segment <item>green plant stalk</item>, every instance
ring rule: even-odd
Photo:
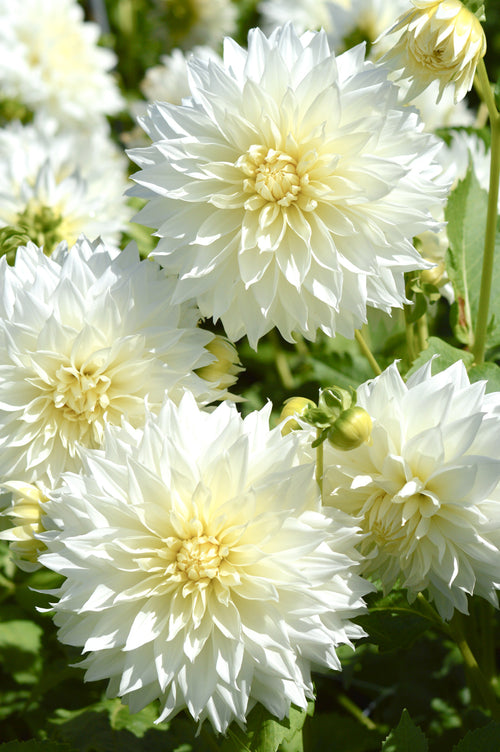
[[[415,335],[414,330],[413,323],[408,321],[406,315],[406,309],[405,312],[405,330],[407,350],[408,360],[411,366],[417,356],[415,342]]]
[[[337,702],[355,718],[366,728],[372,731],[377,729],[376,724],[367,716],[360,709],[350,698],[343,693],[339,693],[336,697]]]
[[[479,666],[490,683],[495,689],[497,682],[497,672],[495,654],[495,613],[492,605],[482,598],[472,598],[470,601],[470,616],[466,624],[467,633],[470,637],[469,641],[472,649],[477,658]]]
[[[500,705],[490,677],[486,675],[479,665],[466,638],[464,616],[456,610],[450,622],[446,623],[423,595],[419,593],[416,599],[421,612],[434,623],[436,628],[455,643],[459,649],[464,662],[466,679],[473,698],[477,698],[478,704],[491,712],[493,719],[500,720]]]
[[[323,441],[316,448],[316,464],[315,477],[320,491],[321,499],[322,504],[323,502],[323,484],[324,464]],[[317,429],[316,437],[318,438],[321,434],[321,429]]]
[[[491,157],[487,214],[481,283],[474,343],[472,350],[475,357],[475,363],[480,364],[484,362],[491,290],[493,275],[498,208],[499,183],[500,175],[500,115],[497,109],[483,59],[477,66],[477,75],[482,95],[487,106],[490,120],[491,136]]]
[[[355,337],[358,344],[363,354],[367,359],[372,369],[376,375],[380,375],[382,371],[377,362],[364,338],[359,330],[355,330]]]
[[[429,337],[427,316],[426,312],[416,321],[417,337],[419,353],[428,348],[428,337]]]
[[[460,651],[465,665],[466,675],[471,691],[472,697],[477,696],[482,706],[491,712],[492,718],[497,721],[500,720],[500,705],[496,695],[491,684],[481,669],[466,639],[463,621],[463,616],[460,612],[456,611],[448,626],[448,631],[450,636],[456,644]]]

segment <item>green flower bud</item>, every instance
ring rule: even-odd
[[[316,407],[315,403],[312,400],[297,396],[286,400],[280,416],[279,422],[285,421],[281,431],[282,435],[284,436],[295,430],[299,430],[301,427],[299,423],[293,417],[297,415],[302,416],[309,407]]]
[[[440,287],[445,281],[446,268],[444,262],[442,261],[436,264],[437,265],[430,269],[423,270],[420,274],[421,279],[423,284],[433,285],[436,287]]]
[[[348,451],[356,448],[368,440],[371,434],[372,426],[372,421],[366,410],[358,406],[353,406],[342,412],[328,432],[328,440],[334,447],[343,451]]]

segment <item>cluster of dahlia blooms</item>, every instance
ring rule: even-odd
[[[339,334],[352,339],[374,309],[387,314],[408,304],[405,275],[433,268],[412,242],[417,235],[438,232],[453,176],[443,167],[445,148],[391,79],[389,69],[366,57],[363,43],[336,55],[326,30],[298,33],[290,23],[267,35],[251,30],[246,50],[227,37],[222,57],[211,50],[185,57],[179,49],[148,74],[143,89],[152,101],[140,122],[151,143],[129,151],[139,168],[129,193],[143,202],[137,219],[154,230],[157,245],[147,260],[133,243],[119,250],[126,218],[119,158],[100,119],[121,105],[109,72],[113,57],[93,49],[96,33],[71,0],[46,3],[28,0],[22,13],[0,0],[10,20],[0,37],[12,55],[1,57],[0,74],[9,96],[54,117],[75,117],[91,100],[97,124],[91,133],[61,131],[60,124],[7,125],[0,133],[0,148],[7,166],[0,178],[0,232],[27,236],[12,258],[0,258],[0,484],[10,495],[6,511],[14,525],[3,533],[19,566],[29,571],[44,565],[65,578],[49,599],[60,641],[82,649],[86,680],[107,679],[109,696],[122,698],[134,712],[159,699],[161,722],[184,710],[223,733],[234,720],[241,725],[258,702],[279,719],[289,715],[292,704],[304,710],[314,694],[312,671],[341,668],[336,649],[366,635],[354,618],[366,611],[364,599],[377,579],[385,590],[401,585],[411,601],[424,590],[444,619],[467,610],[467,595],[479,594],[495,605],[500,584],[500,393],[485,394],[484,383],[471,384],[462,362],[434,376],[429,363],[405,383],[395,364],[359,389],[348,415],[366,415],[367,434],[339,448],[338,433],[348,429],[338,418],[327,431],[333,443],[324,452],[324,476],[319,479],[309,431],[271,426],[271,404],[241,417],[231,391],[242,368],[233,342],[245,336],[253,349],[274,328],[289,342]],[[214,45],[210,20],[218,8],[232,29],[235,6],[197,1],[184,8],[198,19],[184,39]],[[433,34],[444,5],[416,0],[405,22],[419,44]],[[345,23],[339,47],[352,31],[352,4],[338,1],[317,5],[321,16],[338,13]],[[478,53],[473,43],[463,66],[452,70],[453,85],[462,93]],[[51,34],[33,44],[27,25],[36,15]],[[438,34],[447,56],[454,39],[453,14],[447,11],[447,30]],[[379,20],[385,4],[365,2],[366,22]],[[226,337],[201,327],[202,318],[222,323]],[[431,31],[422,32],[415,20],[417,9],[427,14]],[[72,74],[84,77],[87,84],[75,89]],[[175,1],[162,10],[180,17]],[[307,425],[297,415],[293,428]]]

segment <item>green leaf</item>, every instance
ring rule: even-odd
[[[455,334],[460,341],[469,346],[473,345],[475,325],[477,314],[481,279],[488,197],[488,192],[481,188],[473,170],[470,168],[464,180],[460,181],[450,196],[445,214],[448,223],[447,230],[450,246],[447,258],[447,266],[448,274],[455,290],[456,300],[456,311]],[[500,296],[493,296],[490,305],[489,315],[496,322],[489,332],[487,345],[492,346],[500,342]],[[497,233],[492,290],[500,290],[500,238]]]
[[[488,362],[471,368],[468,373],[471,382],[483,380],[487,380],[486,392],[500,391],[500,367],[493,363]]]
[[[0,623],[0,662],[7,673],[11,674],[18,683],[32,683],[36,681],[38,671],[41,666],[40,653],[42,630],[39,626],[31,621],[18,619]]]
[[[410,370],[408,371],[407,376],[411,375],[435,356],[439,356],[434,359],[431,368],[433,374],[437,373],[444,370],[459,360],[463,360],[467,369],[472,365],[474,358],[473,354],[467,351],[453,347],[437,337],[430,337],[428,343],[428,348],[422,351],[414,362]]]
[[[258,703],[248,716],[246,734],[233,725],[228,731],[227,737],[220,747],[220,752],[276,752],[283,742],[291,742],[295,737],[295,744],[307,716],[307,711],[292,706],[289,717],[279,720],[275,717],[260,704]]]
[[[305,730],[306,749],[317,750],[324,750],[338,752],[371,752],[375,749],[379,749],[382,739],[381,735],[378,731],[369,729],[354,718],[336,713],[317,713],[307,726]]]
[[[381,652],[388,652],[408,648],[430,628],[430,621],[423,616],[416,613],[412,613],[408,606],[408,611],[395,611],[391,609],[376,611],[357,618],[356,622],[362,626],[368,634],[370,643],[376,644]]]
[[[422,731],[415,725],[406,709],[404,709],[398,725],[388,736],[382,746],[381,752],[427,752],[428,746],[426,738]]]
[[[471,731],[453,748],[453,752],[489,752],[500,749],[500,723],[496,722],[492,722],[487,725],[478,729]]]
[[[128,709],[124,708],[119,700],[105,700],[90,707],[74,711],[59,709],[50,721],[54,729],[53,733],[56,738],[71,743],[78,752],[114,752],[118,749],[122,752],[164,752],[166,745],[172,743],[170,748],[175,749],[181,741],[177,735],[170,736],[168,724],[153,725],[152,720],[158,716],[157,707],[151,705],[134,715],[130,715]],[[194,737],[196,728],[194,723],[189,726]],[[184,728],[183,738],[187,741],[188,733]],[[187,749],[192,750],[190,745]]]

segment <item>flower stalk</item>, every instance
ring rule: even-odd
[[[382,371],[371,351],[366,341],[359,330],[355,330],[355,337],[358,344],[363,354],[367,359],[375,375],[380,375]]]
[[[491,155],[488,203],[480,293],[473,351],[476,364],[480,364],[484,362],[485,355],[488,321],[495,252],[495,244],[497,224],[500,169],[500,115],[497,109],[483,59],[478,63],[477,74],[479,85],[483,99],[487,106],[490,119],[491,137]]]

